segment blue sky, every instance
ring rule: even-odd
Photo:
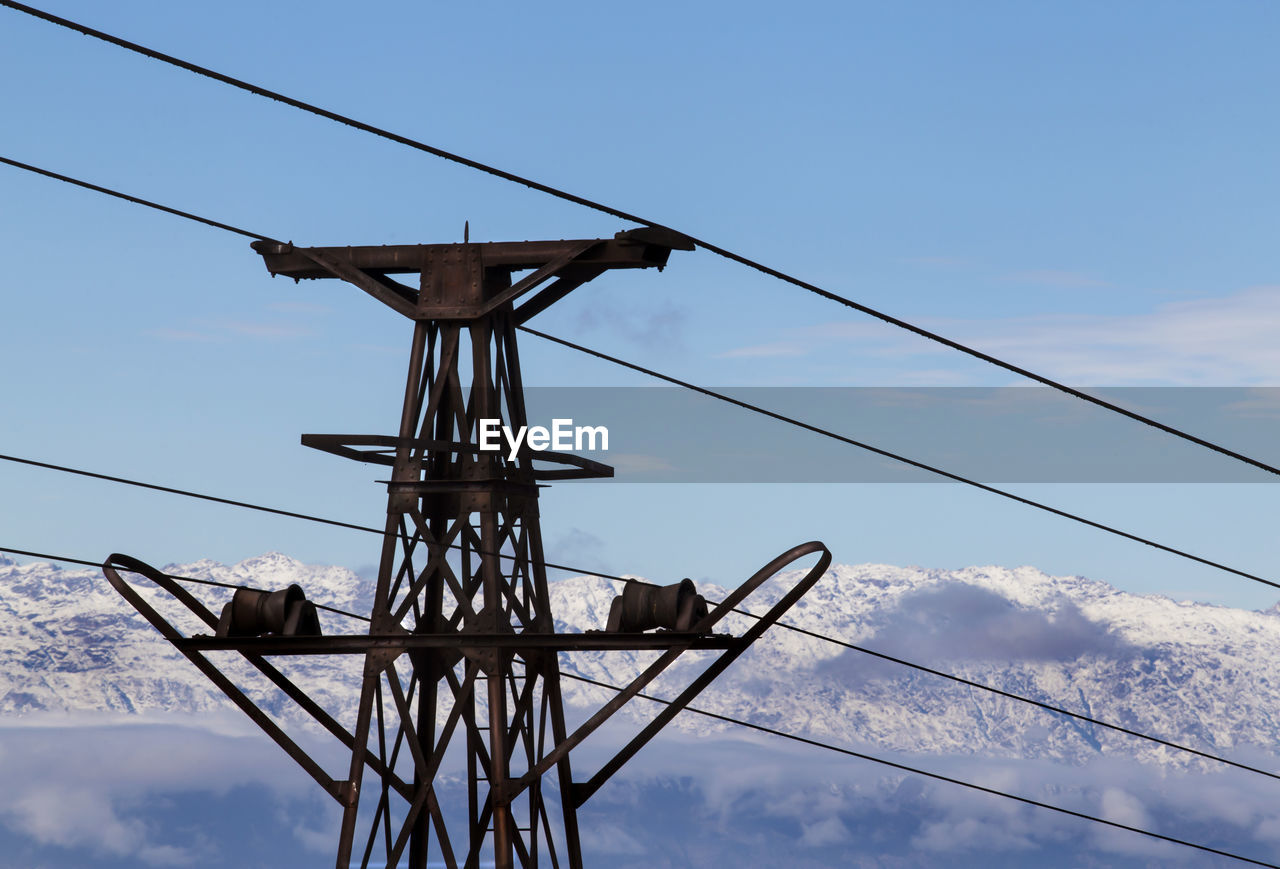
[[[1262,3],[868,3],[533,5],[273,3],[48,2],[46,9],[205,65],[671,225],[1075,385],[1280,386],[1276,250],[1276,6]],[[1,451],[374,525],[385,507],[375,471],[299,447],[299,433],[393,431],[409,334],[406,322],[344,284],[271,280],[244,239],[6,168],[0,172],[0,239],[6,258]],[[3,154],[303,245],[460,241],[465,220],[475,240],[608,236],[623,223],[212,83],[7,10],[0,10]],[[689,575],[730,584],[799,540],[824,538],[839,560],[951,567],[989,563],[1092,576],[1134,590],[1248,606],[1270,606],[1272,591],[950,485],[764,485],[646,486],[562,484],[542,496],[548,555],[558,560],[661,578]],[[700,251],[674,255],[666,272],[610,276],[580,290],[533,325],[708,385],[1012,385],[1016,379]],[[377,557],[373,538],[2,464],[4,546],[95,558],[120,550],[156,563],[240,559],[273,549],[310,561],[368,567]],[[1018,491],[1263,575],[1275,575],[1272,485],[1022,485]],[[636,384],[640,378],[527,338],[521,346],[526,380],[554,386]]]

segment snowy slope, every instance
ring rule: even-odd
[[[946,571],[876,565],[834,566],[786,620],[812,630],[1203,749],[1233,753],[1280,742],[1280,674],[1280,615],[1131,595],[1080,577],[1051,577],[1031,568],[974,568]],[[1186,762],[1169,751],[792,632],[776,628],[697,701],[698,706],[795,732],[894,750],[1007,757],[1042,757],[1080,764],[1108,753],[1158,762]],[[98,571],[0,561],[0,714],[11,716],[38,710],[199,711],[228,708],[228,702],[113,591]],[[368,605],[369,584],[343,568],[310,566],[273,552],[229,567],[206,561],[166,567],[172,574],[273,588],[297,581],[313,600],[361,613]],[[552,583],[553,610],[561,631],[602,628],[616,584],[586,577]],[[300,681],[332,708],[350,710],[358,659],[291,661]],[[630,653],[582,653],[565,660],[564,670],[618,684],[648,659]],[[566,681],[566,700],[584,710],[604,702],[609,692]],[[799,576],[793,573],[771,582],[749,605],[762,612]],[[697,667],[690,659],[658,684],[657,692],[672,695]],[[697,716],[680,716],[681,726],[699,733],[727,727]],[[360,624],[324,615],[326,633],[357,632]],[[230,591],[215,588],[200,593],[216,612]]]

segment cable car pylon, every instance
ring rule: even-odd
[[[408,369],[397,435],[302,435],[305,446],[390,468],[386,522],[367,634],[324,635],[303,589],[237,591],[217,613],[165,575],[134,557],[113,554],[102,566],[111,584],[343,806],[335,865],[428,867],[428,857],[453,869],[475,869],[490,858],[498,869],[544,865],[583,867],[576,809],[819,580],[832,554],[818,541],[784,551],[711,610],[688,580],[664,588],[632,581],[613,605],[606,630],[557,634],[550,608],[538,508],[541,481],[613,476],[611,467],[573,454],[521,447],[492,449],[482,430],[498,421],[514,431],[528,424],[517,346],[517,327],[583,284],[613,269],[663,268],[673,250],[693,250],[692,241],[669,230],[645,226],[608,239],[308,248],[272,241],[253,242],[271,274],[301,279],[338,278],[357,287],[414,323]],[[721,653],[657,716],[590,778],[575,782],[570,752],[689,649],[715,649]],[[565,715],[558,655],[589,650],[654,650],[662,653],[615,697],[571,731]],[[220,669],[208,653],[234,649],[351,752],[348,769],[332,774]],[[364,664],[354,729],[349,729],[268,659],[327,654],[362,654]],[[819,559],[751,629],[737,636],[714,632],[721,620],[773,575],[814,553]],[[160,586],[214,632],[189,636],[181,632],[120,575],[135,573]],[[468,777],[465,804],[445,797],[439,782],[443,763],[462,751]],[[417,274],[417,289],[397,278]]]

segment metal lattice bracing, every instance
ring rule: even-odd
[[[378,575],[366,634],[321,635],[314,606],[297,586],[274,592],[241,587],[224,605],[221,617],[170,577],[131,556],[111,555],[102,566],[112,586],[309,774],[343,809],[336,865],[446,867],[582,867],[576,810],[815,583],[831,561],[821,542],[801,544],[776,557],[710,611],[688,581],[665,588],[629,583],[607,630],[556,634],[550,609],[538,512],[539,481],[613,475],[611,468],[581,457],[548,451],[482,449],[481,426],[487,419],[514,430],[528,424],[516,345],[519,325],[582,284],[614,268],[663,268],[672,249],[689,249],[689,241],[664,229],[645,228],[595,240],[301,249],[276,242],[255,242],[271,273],[298,278],[337,278],[357,286],[414,323],[400,423],[396,435],[303,435],[304,445],[389,468],[388,503]],[[569,754],[688,649],[719,649],[719,655],[622,748],[585,781],[573,781]],[[569,732],[560,689],[560,652],[643,649],[661,653],[609,701]],[[236,651],[266,680],[350,752],[349,767],[336,776],[209,655]],[[354,730],[268,660],[274,655],[362,655],[364,662]],[[770,577],[811,553],[819,562],[741,636],[714,634],[714,628]],[[120,575],[134,573],[157,585],[215,634],[185,635]],[[683,601],[682,616],[670,624],[638,617],[656,600]],[[463,796],[439,775],[447,758],[467,769]],[[417,289],[392,276],[419,274]]]
[[[537,508],[537,489],[531,461],[508,462],[501,452],[479,450],[479,420],[500,419],[512,427],[527,424],[520,394],[514,325],[509,311],[499,311],[477,322],[416,323],[400,445],[396,450],[389,490],[387,528],[371,617],[371,633],[552,633]],[[534,865],[540,836],[547,847],[560,838],[571,866],[581,865],[573,808],[562,808],[563,835],[553,835],[540,786],[529,790],[518,811],[495,785],[525,773],[536,764],[542,747],[559,743],[566,736],[555,652],[474,647],[457,650],[417,650],[411,655],[412,673],[406,687],[388,652],[372,651],[367,657],[350,779],[358,783],[364,766],[363,749],[380,751],[404,742],[415,758],[414,796],[402,829],[391,843],[391,866],[408,840],[411,866],[426,866],[429,841],[434,841],[448,864],[475,865],[491,833],[496,865]],[[432,790],[438,766],[453,739],[464,741],[469,772],[466,826],[451,832]],[[352,840],[359,801],[353,801],[344,818],[343,847]],[[563,792],[572,779],[567,754],[556,767]],[[466,357],[473,375],[469,388],[463,388],[459,367]],[[388,830],[384,817],[374,817],[372,839]],[[416,706],[406,696],[416,690]]]
[[[639,239],[305,251],[303,259],[362,287],[415,321],[400,429],[394,450],[380,453],[392,462],[386,530],[371,618],[370,633],[553,634],[537,508],[537,475],[528,451],[511,462],[503,452],[480,450],[480,421],[497,419],[514,430],[527,424],[517,347],[516,323],[609,267],[663,266],[670,247]],[[350,775],[355,790],[345,811],[338,865],[347,865],[357,841],[357,814],[370,800],[358,794],[367,751],[376,751],[383,766],[396,765],[388,752],[404,744],[414,758],[413,796],[397,830],[389,822],[391,794],[384,780],[363,852],[395,864],[407,844],[410,866],[425,866],[432,848],[450,865],[475,866],[490,843],[496,866],[536,866],[541,848],[559,866],[558,843],[569,866],[581,866],[575,807],[567,799],[549,813],[541,777],[513,799],[504,785],[527,774],[566,734],[556,653],[548,649],[513,650],[478,646],[454,650],[424,649],[413,652],[407,682],[387,650],[367,654]],[[454,741],[465,745],[468,780],[465,825],[450,824],[433,788],[439,766]],[[557,792],[568,796],[573,781],[567,752],[554,765]],[[387,277],[390,272],[417,268],[422,281],[417,295]],[[289,251],[274,252],[259,245],[272,271],[289,273]],[[353,449],[352,439],[309,438],[311,446]],[[552,284],[517,311],[514,302],[548,280]],[[606,474],[609,469],[577,461],[577,474]],[[514,286],[510,277],[517,268],[533,272]]]

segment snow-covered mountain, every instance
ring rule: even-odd
[[[1051,577],[1031,568],[974,568],[946,571],[876,565],[835,566],[785,619],[791,624],[1198,748],[1232,754],[1280,742],[1280,613],[1255,612],[1128,594],[1082,577]],[[696,706],[797,733],[895,751],[1050,759],[1080,764],[1108,754],[1162,763],[1186,763],[1184,755],[787,630],[775,628],[695,702]],[[100,710],[133,713],[163,710],[202,711],[229,708],[229,703],[118,596],[98,571],[0,560],[0,715],[13,716],[36,711]],[[297,581],[314,601],[359,612],[366,608],[371,584],[342,568],[310,566],[273,552],[229,567],[208,561],[164,568],[176,575],[275,588]],[[601,578],[581,577],[552,583],[553,609],[561,630],[602,628],[617,585]],[[330,708],[346,708],[352,701],[359,659],[291,661],[303,682]],[[576,654],[565,661],[564,670],[619,685],[637,670],[644,656],[615,652]],[[568,703],[585,710],[600,705],[611,692],[570,681],[563,685]],[[748,603],[758,613],[774,602],[799,575],[784,573]],[[690,656],[657,685],[657,693],[673,694],[699,665]],[[722,730],[730,725],[684,714],[679,725],[695,732]],[[358,632],[361,626],[324,613],[325,633]],[[200,595],[216,610],[231,592],[206,588]],[[723,589],[704,588],[707,596],[722,597]]]

